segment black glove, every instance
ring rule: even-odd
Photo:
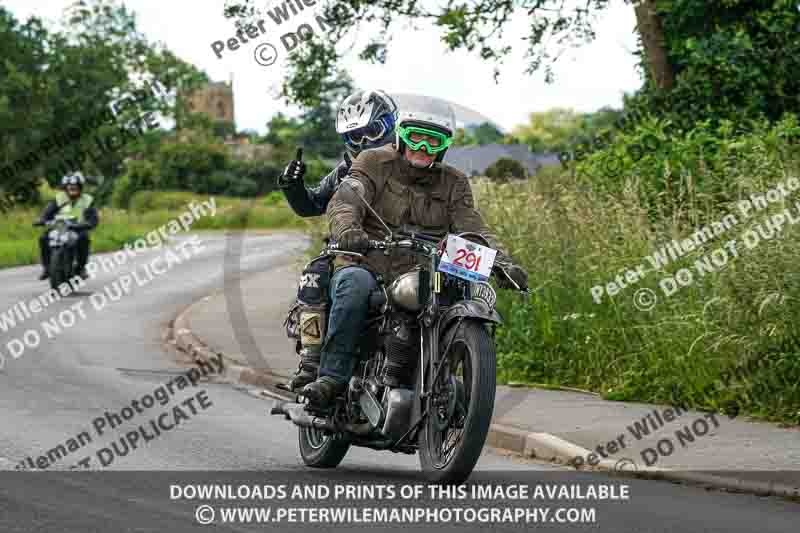
[[[513,264],[503,265],[505,271],[508,275],[519,287],[519,289],[524,291],[528,289],[528,276],[525,270],[518,266]],[[503,276],[498,278],[498,287],[506,289],[515,289],[512,283]]]
[[[350,229],[343,232],[339,241],[339,250],[348,251],[356,253],[363,254],[367,252],[369,248],[369,238],[366,232],[360,229]]]
[[[289,186],[293,184],[301,184],[306,170],[306,166],[302,159],[302,148],[298,148],[296,159],[290,162],[286,167],[278,182],[283,186]]]

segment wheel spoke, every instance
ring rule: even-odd
[[[451,460],[457,447],[462,441],[464,431],[463,426],[468,414],[471,371],[470,372],[468,347],[458,341],[450,345],[450,352],[445,354],[441,366],[447,370],[440,373],[434,387],[436,394],[433,399],[435,406],[431,413],[431,417],[439,417],[437,426],[429,427],[432,437],[433,450],[437,458],[437,467],[444,468]],[[447,416],[453,406],[452,412],[447,420],[443,420],[443,416]],[[463,390],[464,395],[460,398],[459,387]]]
[[[454,431],[448,433],[451,435],[458,434],[458,437],[453,440],[452,444],[448,447],[441,453],[441,457],[445,459],[445,462],[448,462],[451,453],[460,442],[463,436],[463,431],[459,430]],[[446,440],[450,440],[449,438]]]

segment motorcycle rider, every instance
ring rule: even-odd
[[[362,150],[379,147],[393,141],[397,109],[395,101],[382,90],[355,91],[342,101],[338,107],[336,117],[336,130],[342,137],[346,150],[343,159],[331,173],[321,179],[318,186],[312,189],[305,186],[302,180],[306,170],[305,163],[298,159],[289,163],[278,179],[278,184],[292,209],[301,217],[321,216],[325,213],[329,202],[340,182],[350,169],[352,162]]]
[[[301,391],[316,407],[326,407],[343,391],[352,375],[356,362],[355,353],[359,336],[363,331],[369,309],[370,293],[377,289],[376,272],[388,282],[417,265],[419,259],[406,251],[394,250],[387,256],[382,252],[368,249],[370,239],[383,239],[386,235],[382,224],[368,212],[359,195],[368,203],[392,230],[419,231],[444,237],[448,233],[475,232],[486,236],[493,248],[499,248],[475,207],[467,176],[442,160],[453,139],[456,120],[451,107],[443,102],[430,100],[414,109],[400,111],[397,124],[395,145],[364,151],[353,164],[348,175],[331,199],[328,211],[331,237],[338,242],[340,249],[360,254],[352,260],[337,257],[337,267],[331,281],[331,303],[328,329],[322,351],[319,378]],[[507,271],[518,288],[527,289],[527,273],[512,262],[500,249],[497,260],[509,263]],[[499,279],[500,287],[511,285]]]
[[[297,159],[289,163],[278,179],[278,184],[292,209],[301,217],[321,216],[325,213],[329,202],[343,178],[347,175],[354,160],[362,150],[379,147],[392,142],[395,137],[394,129],[397,116],[397,104],[386,92],[379,90],[366,90],[352,93],[339,104],[336,115],[336,130],[342,137],[346,150],[343,159],[332,172],[322,178],[318,186],[312,189],[305,186],[303,180],[306,168],[300,151]],[[316,379],[319,365],[319,352],[312,350],[301,350],[299,367],[294,376],[286,386],[291,390],[299,390]],[[312,292],[323,297],[327,291],[327,285]],[[309,278],[305,274],[300,281],[300,293],[302,294],[304,282]],[[329,271],[327,263],[321,267]],[[327,275],[315,279],[326,280]]]
[[[77,259],[79,276],[84,279],[88,279],[86,268],[89,259],[90,247],[89,231],[94,229],[99,223],[99,217],[97,211],[93,206],[93,197],[82,191],[86,181],[81,172],[74,172],[63,177],[61,183],[63,190],[58,192],[55,198],[48,203],[40,219],[40,224],[56,219],[65,219],[74,217],[81,226],[77,232],[79,236],[77,243]],[[39,239],[39,244],[43,270],[38,279],[44,280],[49,277],[50,252],[48,230]]]

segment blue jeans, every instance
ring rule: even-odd
[[[363,334],[368,315],[370,294],[377,288],[377,283],[373,275],[366,269],[356,266],[347,266],[337,271],[332,277],[330,286],[331,302],[327,333],[321,355],[319,375],[331,377],[341,384],[346,384],[351,378],[357,361],[356,350],[359,339]]]

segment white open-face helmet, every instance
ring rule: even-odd
[[[402,109],[398,114],[395,144],[397,150],[404,154],[409,128],[421,131],[430,130],[430,133],[441,135],[440,146],[431,150],[437,153],[436,162],[442,161],[456,130],[456,122],[455,113],[451,105],[444,101],[436,99],[427,99],[421,102],[416,102],[413,107]]]
[[[349,153],[354,156],[364,149],[379,147],[391,141],[394,137],[394,131],[397,115],[397,106],[393,99],[386,93],[380,90],[356,91],[343,100],[338,108],[336,118],[336,130],[342,137]]]

